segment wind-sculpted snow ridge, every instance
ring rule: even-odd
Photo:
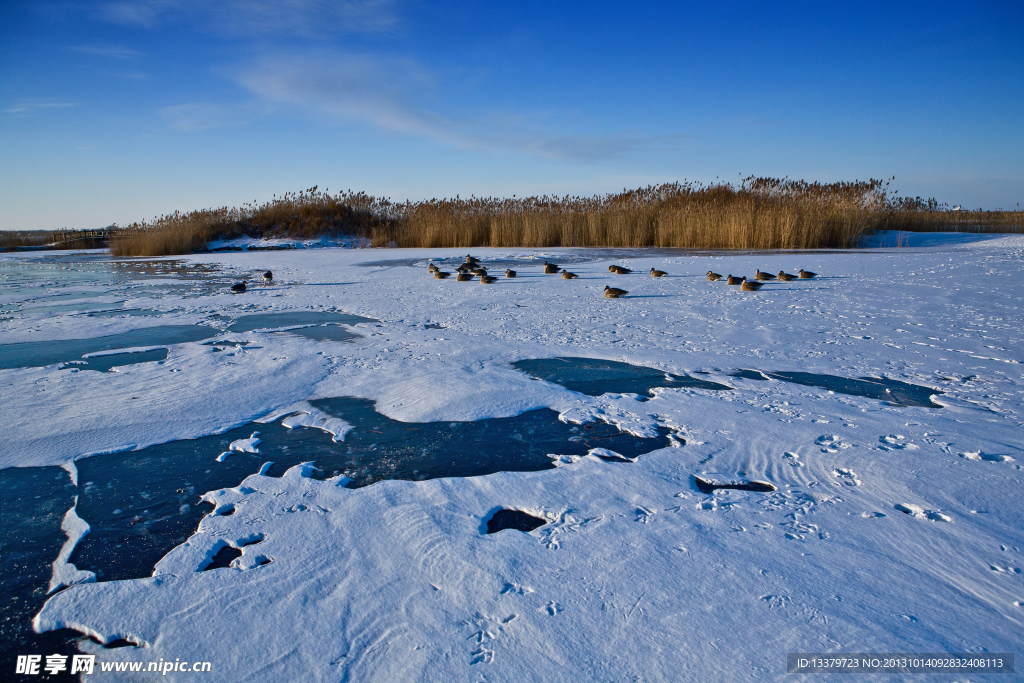
[[[382,481],[350,490],[347,478],[314,479],[307,464],[274,479],[262,454],[203,459],[204,469],[253,459],[250,477],[205,496],[214,507],[191,538],[159,560],[152,578],[76,584],[52,596],[35,621],[39,630],[70,626],[99,638],[143,643],[143,650],[81,646],[108,659],[190,657],[215,663],[209,680],[785,680],[786,652],[1014,652],[1024,644],[1024,515],[1019,432],[1024,425],[1024,342],[1019,303],[1024,296],[1024,238],[1017,236],[920,248],[830,253],[702,255],[642,251],[614,258],[637,275],[610,275],[606,259],[573,263],[579,279],[563,280],[529,265],[487,287],[430,277],[427,263],[465,257],[465,250],[396,250],[386,253],[334,250],[200,255],[193,262],[226,263],[241,271],[273,269],[275,284],[246,293],[169,302],[195,318],[327,307],[380,321],[358,324],[355,343],[319,342],[289,334],[245,333],[234,346],[170,345],[167,362],[131,365],[116,373],[74,373],[54,367],[0,371],[5,394],[21,398],[0,404],[8,432],[5,464],[37,464],[239,428],[257,419],[337,433],[323,400],[342,396],[372,402],[392,426],[505,418],[547,407],[576,428],[597,419],[642,437],[670,427],[675,445],[632,459],[596,443],[581,455],[551,454],[552,469],[421,481]],[[683,385],[578,392],[515,370],[514,361],[580,357],[625,363],[729,387],[725,390]],[[934,388],[919,404],[786,381],[795,373]],[[706,271],[744,275],[802,268],[819,273],[814,280],[768,283],[756,294],[706,280]],[[546,520],[534,530],[486,533],[488,517],[505,508]],[[475,254],[485,263],[510,258],[523,250],[480,249]],[[71,339],[109,332],[85,317]],[[610,301],[600,294],[607,283],[628,289],[629,297]],[[36,323],[0,320],[25,338]],[[469,441],[450,450],[481,453],[486,445]],[[535,252],[555,264],[570,249]]]

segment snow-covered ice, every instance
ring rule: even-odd
[[[356,343],[319,342],[286,333],[234,332],[222,353],[198,342],[171,345],[166,362],[129,365],[117,373],[72,372],[55,367],[0,370],[5,395],[19,397],[0,404],[8,435],[0,465],[35,466],[226,431],[258,420],[325,430],[341,443],[352,426],[316,410],[307,401],[340,396],[373,399],[383,415],[406,422],[476,420],[549,407],[574,423],[600,418],[642,436],[669,425],[680,443],[623,463],[602,452],[556,459],[556,469],[345,488],[346,479],[312,480],[306,464],[277,479],[260,473],[204,497],[216,507],[191,538],[159,561],[151,578],[75,584],[50,598],[34,623],[39,631],[68,626],[107,642],[124,638],[142,647],[106,650],[88,641],[80,646],[106,660],[196,659],[214,662],[209,680],[784,680],[786,652],[1014,652],[1023,643],[1024,543],[1021,474],[1024,236],[931,236],[902,248],[790,254],[706,254],[642,251],[614,260],[639,271],[665,269],[667,278],[610,275],[607,255],[567,250],[471,250],[485,262],[576,259],[571,282],[520,264],[518,278],[484,286],[429,278],[427,261],[464,255],[465,250],[316,250],[202,254],[187,260],[243,273],[273,269],[275,282],[238,296],[226,292],[161,300],[183,324],[209,320],[209,316],[305,309],[338,310],[380,320],[351,326]],[[651,393],[588,396],[516,371],[514,360],[575,356],[616,360],[716,382],[732,391],[660,386]],[[933,388],[935,408],[909,406],[785,381],[734,376],[741,369],[885,378]],[[704,280],[708,268],[723,273],[810,269],[822,275],[813,281],[769,284],[756,294]],[[75,318],[62,338],[100,336],[149,324],[149,318]],[[56,323],[25,316],[0,321],[5,341],[52,340]],[[486,519],[505,507],[548,520],[534,531],[486,533]],[[714,482],[767,482],[776,491],[698,490],[694,476]],[[225,546],[242,552],[227,568],[202,571]],[[605,283],[630,290],[625,299],[602,298]]]

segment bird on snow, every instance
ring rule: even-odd
[[[757,291],[763,286],[762,282],[749,281],[744,277],[742,280],[741,288],[740,286],[741,291]]]
[[[817,274],[813,272],[807,271],[800,269],[798,273],[800,279],[810,279],[815,278]]]
[[[796,279],[796,276],[789,274],[784,271],[780,271],[777,277],[781,281],[787,282]]]
[[[263,284],[266,286],[272,283],[273,279],[273,272],[268,270],[264,273],[262,278],[263,280]]]
[[[450,277],[451,273],[445,271],[437,270],[434,274],[434,279],[444,279]]]
[[[517,275],[516,271],[510,269],[506,269],[505,274],[507,278],[515,278]]]
[[[482,275],[480,280],[482,284],[490,284],[496,282],[498,278],[495,276],[489,276],[485,274]]]
[[[707,274],[707,281],[716,281],[722,279],[722,276],[709,270]]]
[[[438,266],[434,265],[431,261],[428,266],[428,272],[432,274],[438,271],[439,270]]]
[[[245,292],[247,288],[246,285],[246,281],[235,284],[231,286],[231,290],[237,293],[241,293]]]
[[[577,274],[564,270],[563,270],[561,275],[562,279],[566,279],[569,280],[577,278],[578,276]]]
[[[741,285],[745,278],[741,279],[742,278],[735,277],[730,274],[727,277],[727,282],[726,280],[727,285]]]
[[[770,281],[775,279],[775,276],[768,273],[763,272],[757,269],[755,279],[761,281]]]
[[[632,272],[632,270],[628,268],[622,266],[616,265],[612,265],[608,267],[610,272],[617,274],[628,274]]]
[[[620,298],[628,294],[628,291],[622,289],[610,287],[606,285],[604,291],[604,296],[607,298]]]
[[[473,275],[466,272],[460,271],[456,277],[456,280],[461,282],[468,281],[473,281]]]
[[[650,277],[658,278],[666,276],[667,272],[651,268],[650,273]]]
[[[551,274],[558,273],[560,269],[557,265],[549,263],[545,260],[544,265],[544,273]]]

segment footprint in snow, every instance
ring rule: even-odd
[[[886,435],[879,438],[880,444],[879,448],[883,450],[917,450],[918,446],[907,441],[905,436],[901,435]]]
[[[549,601],[547,605],[539,610],[537,611],[542,611],[546,612],[550,616],[554,616],[562,611],[562,606],[558,603],[554,601]]]
[[[799,468],[805,466],[800,460],[798,454],[791,452],[786,452],[782,457],[793,467]]]
[[[839,478],[845,485],[852,486],[860,486],[863,482],[858,479],[856,474],[852,469],[844,468],[838,468],[832,472],[834,476]]]
[[[920,506],[912,504],[907,504],[899,503],[894,506],[897,510],[914,517],[927,519],[931,521],[952,522],[952,518],[938,511],[928,510]]]
[[[842,441],[838,435],[830,434],[820,436],[815,442],[821,449],[824,453],[835,453],[840,450],[849,448],[853,445]]]
[[[1000,462],[1010,462],[1014,461],[1014,458],[1008,455],[1002,454],[990,454],[979,451],[977,452],[965,452],[958,454],[962,457],[969,460],[977,461]]]
[[[642,507],[637,507],[635,510],[636,517],[636,521],[641,523],[648,524],[652,518],[655,513],[656,515],[656,510],[647,509]]]

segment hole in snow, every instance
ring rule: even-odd
[[[529,532],[546,524],[547,520],[539,518],[519,510],[509,509],[501,509],[494,513],[487,522],[487,534],[495,533],[507,529],[512,529],[524,532]]]
[[[769,492],[776,491],[777,487],[767,482],[757,481],[730,482],[722,483],[716,482],[694,475],[695,485],[703,494],[710,494],[719,489],[731,489],[758,492]]]
[[[224,545],[214,556],[211,562],[202,571],[206,571],[223,568],[228,568],[231,562],[242,556],[242,551],[229,545]]]

